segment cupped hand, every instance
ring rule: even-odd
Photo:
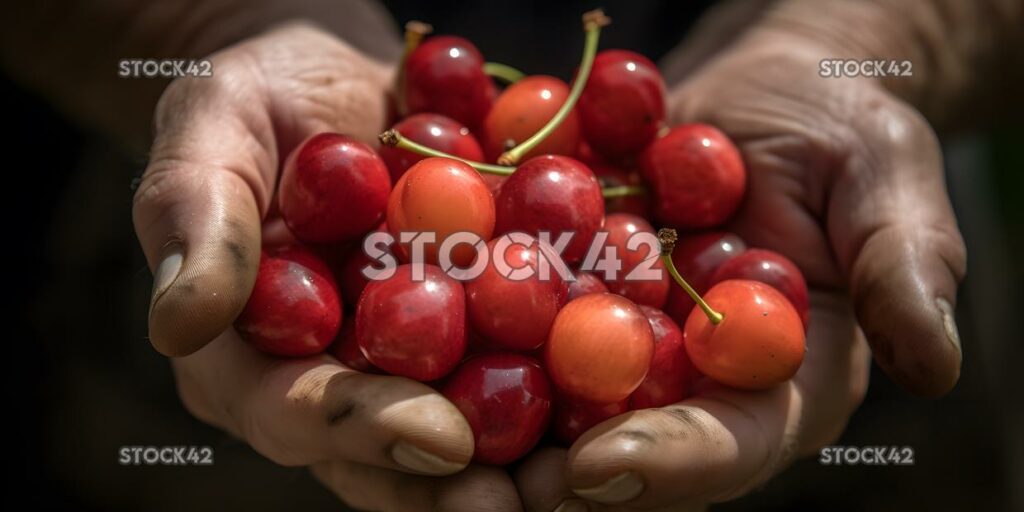
[[[241,340],[230,324],[245,305],[254,282],[261,246],[261,221],[271,210],[280,163],[299,142],[316,132],[337,130],[370,142],[386,123],[389,67],[371,60],[330,35],[307,25],[292,23],[212,55],[213,77],[179,79],[166,90],[156,110],[156,136],[149,165],[136,194],[133,213],[136,231],[155,277],[149,324],[151,341],[160,352],[171,355],[182,401],[196,417],[240,437],[268,458],[283,465],[309,465],[323,483],[355,507],[376,510],[521,510],[511,478],[501,469],[470,466],[474,437],[458,409],[426,385],[403,378],[360,374],[328,356],[282,361],[261,354]]]
[[[866,391],[869,363],[868,342],[877,363],[895,380],[914,393],[935,397],[948,391],[958,380],[962,349],[952,315],[958,283],[965,271],[965,250],[945,188],[940,151],[934,133],[921,115],[872,80],[819,77],[819,60],[843,56],[802,36],[764,30],[743,38],[673,90],[671,117],[674,123],[700,121],[716,125],[737,142],[749,173],[747,196],[731,227],[751,245],[776,250],[794,260],[805,274],[813,291],[805,363],[791,381],[764,392],[743,392],[707,385],[685,401],[663,408],[636,411],[604,422],[583,435],[568,451],[552,448],[536,453],[520,467],[515,476],[527,510],[684,510],[735,498],[760,485],[798,456],[809,455],[836,440]]]

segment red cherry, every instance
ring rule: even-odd
[[[802,322],[796,310],[782,294],[767,284],[749,280],[727,280],[713,286],[703,297],[710,307],[725,316],[719,324],[712,324],[703,311],[696,307],[690,314],[684,328],[684,341],[689,358],[700,372],[718,382],[740,389],[756,390],[770,388],[791,378],[799,369],[805,353],[805,337]]]
[[[579,271],[575,273],[576,280],[569,283],[568,292],[568,302],[580,296],[591,293],[605,293],[609,292],[608,287],[596,276],[588,272]]]
[[[552,243],[562,232],[574,232],[572,239],[561,255],[566,262],[575,263],[583,258],[595,233],[604,222],[604,204],[599,183],[588,167],[570,157],[546,155],[533,158],[525,162],[508,178],[495,199],[497,219],[495,228],[498,235],[514,231],[522,231],[535,236],[541,231],[550,231]]]
[[[506,88],[497,99],[484,122],[483,135],[484,148],[489,160],[494,161],[507,149],[506,142],[512,141],[512,146],[521,143],[535,134],[551,120],[569,97],[570,87],[564,82],[553,76],[527,76]],[[573,110],[559,126],[538,145],[523,156],[523,160],[544,154],[574,155],[580,140],[580,121]]]
[[[746,279],[762,282],[770,285],[782,293],[796,309],[806,327],[809,315],[809,306],[808,289],[802,273],[793,262],[781,254],[765,249],[750,249],[724,262],[714,273],[709,280],[712,285],[730,279]]]
[[[619,294],[638,304],[659,308],[664,306],[670,287],[670,277],[659,257],[660,249],[656,242],[653,227],[644,219],[636,215],[616,213],[606,216],[604,229],[608,234],[606,247],[615,247],[617,256],[622,262],[621,271],[617,272],[614,279],[605,281],[611,292]],[[639,244],[631,251],[628,244],[631,238],[637,243],[643,239],[636,233],[649,233],[651,237],[645,238],[652,244]],[[647,273],[647,268],[661,278],[654,280],[639,280],[640,273]]]
[[[712,274],[721,264],[746,250],[746,245],[739,236],[726,232],[710,232],[679,239],[672,255],[672,259],[679,272],[694,288],[699,293],[703,294],[710,287]],[[664,310],[668,314],[679,324],[684,324],[695,304],[691,298],[679,286],[671,286],[668,298]]]
[[[687,356],[681,329],[669,316],[660,310],[646,306],[640,306],[648,320],[654,334],[655,350],[650,369],[645,379],[630,397],[630,409],[636,409],[662,407],[681,401],[690,395],[690,388],[699,375]]]
[[[545,348],[545,365],[555,385],[566,395],[591,402],[608,403],[624,400],[640,385],[649,370],[654,350],[653,334],[648,322],[640,308],[626,298],[613,294],[586,294],[567,304],[557,315]]]
[[[370,363],[363,354],[359,347],[355,334],[355,321],[350,321],[344,323],[338,336],[334,343],[329,347],[328,352],[343,364],[354,370],[365,373],[381,373],[381,371]]]
[[[642,154],[641,169],[644,177],[654,190],[654,209],[657,220],[671,226],[683,228],[705,228],[720,225],[730,218],[740,205],[746,186],[746,173],[740,153],[727,136],[714,127],[703,124],[685,124],[673,128],[668,134],[653,141]]]
[[[557,313],[567,299],[568,285],[548,263],[546,279],[540,271],[541,259],[546,258],[548,262],[560,261],[554,250],[548,245],[529,237],[530,245],[515,243],[508,245],[503,254],[496,254],[498,244],[509,240],[505,237],[500,237],[487,243],[491,261],[480,276],[466,283],[467,310],[473,330],[498,347],[514,350],[533,350],[544,343]],[[510,269],[533,269],[532,276],[525,279],[516,279],[502,275],[493,261],[500,257]]]
[[[436,150],[471,161],[482,161],[484,157],[482,148],[468,128],[454,120],[438,114],[422,113],[406,117],[392,127],[398,131],[406,138]],[[388,167],[393,182],[397,182],[408,168],[426,157],[409,151],[384,145],[379,150],[380,155]]]
[[[425,245],[424,262],[438,264],[438,248],[447,237],[458,232],[472,232],[485,241],[492,237],[495,221],[494,199],[478,172],[463,162],[446,158],[427,158],[413,165],[397,183],[388,201],[387,210],[387,226],[398,241],[402,232],[433,232],[437,242]],[[460,266],[468,266],[476,256],[475,247],[461,243],[452,249],[451,261]],[[405,261],[410,261],[412,247],[397,245],[396,253]]]
[[[327,265],[312,252],[300,246],[283,246],[262,250],[255,286],[246,305],[234,324],[241,336],[263,352],[282,357],[303,357],[323,352],[335,337],[342,320],[342,309],[334,279]]]
[[[448,276],[438,267],[424,264],[424,278],[420,281],[413,280],[413,265],[400,265],[389,279],[370,282],[364,290],[356,310],[356,336],[362,352],[372,364],[393,375],[399,375],[422,381],[430,381],[445,376],[458,364],[466,350],[467,339],[465,309],[465,295],[462,285]]]
[[[629,410],[629,401],[625,400],[604,404],[593,403],[571,398],[557,397],[552,423],[552,429],[554,434],[559,441],[567,445],[572,445],[585,431],[610,418],[624,413]]]
[[[579,102],[578,107],[583,133],[592,148],[604,154],[615,157],[638,153],[653,140],[665,117],[665,83],[655,64],[642,55],[627,50],[605,50],[596,55],[592,71]]]
[[[597,177],[602,188],[626,186],[638,186],[644,185],[638,173],[626,171],[620,168],[605,164],[593,164],[591,168]],[[604,201],[606,213],[628,213],[649,218],[650,202],[648,194],[639,194],[608,198]]]
[[[475,440],[474,461],[483,464],[501,465],[509,463],[528,453],[537,443],[547,427],[551,414],[552,390],[543,370],[534,359],[518,354],[497,353],[476,356],[464,362],[447,381],[441,393],[455,405],[466,418],[473,432]]]
[[[406,106],[410,113],[433,112],[447,116],[475,130],[481,126],[497,96],[497,90],[493,82],[483,71],[484,60],[478,49],[466,39],[454,36],[435,36],[424,40],[407,58],[404,71],[404,90]]]
[[[345,135],[330,133],[321,133],[306,140],[290,155],[284,165],[278,192],[280,212],[292,233],[300,240],[311,243],[325,243],[351,241],[372,229],[381,221],[391,188],[391,181],[384,163],[369,146]]]

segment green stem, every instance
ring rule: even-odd
[[[532,136],[515,147],[502,154],[498,160],[498,164],[515,166],[523,156],[542,142],[555,130],[559,127],[572,111],[589,77],[597,50],[601,28],[611,22],[600,9],[583,14],[583,20],[586,33],[584,51],[579,69],[568,97],[556,114],[549,120],[547,124]]]
[[[472,161],[449,154],[423,145],[404,137],[396,129],[389,129],[379,135],[379,140],[383,145],[409,151],[423,156],[447,158],[457,160],[463,162],[472,167],[481,173],[492,174],[504,176],[510,175],[515,171],[515,167],[510,167],[495,165]]]
[[[510,84],[517,82],[526,76],[522,71],[504,64],[493,62],[486,62],[483,66],[484,73],[489,76]]]
[[[602,194],[605,199],[617,198],[629,196],[637,196],[646,194],[648,190],[644,187],[639,185],[631,185],[629,186],[618,186],[603,188],[602,190]]]
[[[671,257],[677,238],[677,234],[674,229],[664,228],[659,230],[657,235],[662,247],[661,254],[661,259],[665,267],[673,278],[703,311],[713,325],[717,325],[723,321],[724,315],[711,308],[706,302],[679,273]]]

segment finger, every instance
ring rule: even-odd
[[[590,509],[588,505],[571,491],[566,479],[565,470],[567,459],[567,449],[552,447],[547,447],[532,453],[516,470],[513,477],[522,497],[524,509],[528,512],[584,512]]]
[[[967,255],[946,190],[941,155],[934,134],[920,115],[894,99],[878,99],[880,107],[859,117],[859,132],[870,139],[863,142],[865,149],[849,159],[845,170],[837,174],[828,213],[828,227],[837,258],[848,274],[858,317],[879,365],[900,384],[919,395],[938,396],[950,390],[958,380],[962,355],[959,335],[953,315],[958,284],[964,275]]]
[[[371,466],[348,462],[334,462],[312,466],[313,475],[350,506],[363,510],[395,512],[477,512],[482,510],[497,512],[517,512],[523,510],[516,489],[507,473],[500,468],[474,465],[455,475],[440,478],[411,475]]]
[[[849,307],[841,297],[815,294],[812,299],[814,321],[810,324],[808,357],[795,379],[764,392],[743,392],[712,385],[699,391],[698,396],[664,408],[635,411],[596,426],[573,445],[568,456],[568,484],[578,496],[600,503],[619,504],[644,509],[675,504],[682,506],[723,501],[739,496],[760,484],[791,461],[796,454],[816,450],[815,443],[833,442],[864,391],[853,387],[866,385],[868,363],[866,348],[860,339]]]
[[[278,162],[266,100],[251,85],[253,72],[227,59],[216,59],[217,73],[213,78],[184,78],[171,84],[158,105],[155,120],[156,136],[148,165],[134,198],[133,221],[154,280],[149,319],[149,338],[158,351],[170,356],[181,356],[197,350],[227,328],[244,306],[254,282],[259,259],[261,213],[267,210]]]
[[[292,360],[272,359],[245,344],[232,329],[194,354],[173,360],[180,394],[186,406],[193,414],[246,440],[255,450],[281,465],[304,465],[333,460],[348,460],[390,469],[433,475],[451,474],[465,468],[473,454],[473,437],[469,425],[453,404],[424,384],[400,377],[368,375],[348,369],[329,356]]]

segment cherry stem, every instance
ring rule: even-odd
[[[399,63],[398,71],[395,76],[396,84],[395,88],[397,108],[403,115],[407,114],[408,108],[405,99],[404,76],[407,59],[422,41],[424,37],[433,31],[433,27],[426,23],[414,20],[406,23],[404,36],[405,44],[403,54]]]
[[[460,161],[472,167],[481,173],[491,174],[505,176],[511,175],[515,171],[515,167],[510,167],[495,165],[465,159],[423,145],[404,137],[396,129],[389,129],[379,135],[379,139],[382,145],[404,150],[424,156],[447,158]]]
[[[495,62],[486,62],[483,66],[484,73],[489,76],[500,80],[505,83],[512,84],[517,82],[526,76],[522,71],[507,65]]]
[[[617,198],[631,196],[637,196],[644,195],[648,192],[645,187],[638,185],[631,185],[629,186],[618,186],[603,188],[602,191],[602,196],[606,199]]]
[[[583,15],[583,23],[585,31],[585,42],[583,55],[579,69],[568,97],[558,111],[548,122],[545,126],[529,138],[518,145],[502,154],[498,159],[498,164],[515,166],[523,156],[542,142],[555,130],[559,127],[572,111],[589,77],[597,50],[601,28],[609,24],[611,20],[598,8]]]
[[[713,325],[718,325],[724,319],[724,315],[711,308],[706,302],[680,274],[677,269],[671,257],[673,251],[678,237],[676,230],[669,228],[663,228],[658,231],[657,236],[661,246],[661,259],[665,267],[674,279],[703,311]]]

